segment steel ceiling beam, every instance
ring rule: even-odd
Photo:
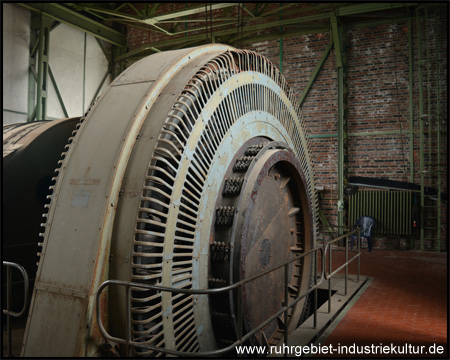
[[[303,16],[298,16],[294,18],[267,22],[268,17],[277,14],[280,9],[260,13],[258,7],[252,10],[253,17],[248,20],[261,20],[267,21],[260,24],[248,25],[245,28],[246,36],[250,36],[254,35],[259,38],[272,38],[272,34],[259,35],[258,32],[265,29],[276,28],[284,26],[294,26],[320,20],[327,20],[333,18],[351,15],[363,14],[376,11],[388,10],[398,8],[404,8],[416,5],[418,3],[376,3],[354,4],[343,3],[338,5],[334,4],[327,4],[319,5],[315,7],[298,9],[291,9],[290,14],[298,14],[308,12],[321,10],[327,12]],[[144,24],[151,26],[169,36],[173,36],[186,33],[186,30],[179,32],[172,32],[165,29],[159,25],[170,22],[188,21],[193,19],[185,19],[189,16],[204,13],[205,9],[205,4],[177,10],[162,15],[154,16],[158,8],[157,3],[151,8],[147,8],[145,12],[141,12],[142,15],[133,15],[98,7],[87,4],[78,5],[78,8],[98,12],[106,13],[112,16],[116,16],[123,19],[108,19],[119,22],[125,21],[128,25],[141,27]],[[141,56],[144,52],[153,51],[157,48],[177,47],[187,39],[176,38],[175,39],[165,40],[155,43],[149,44],[119,56],[119,60],[123,60],[130,57],[137,56]],[[219,37],[234,35],[237,29],[230,28],[214,31],[214,35]],[[211,6],[212,10],[227,9],[237,5],[237,3],[218,3]],[[204,33],[194,35],[188,37],[191,42],[201,41],[204,37]],[[314,32],[314,26],[307,26],[307,28],[299,29],[290,32],[295,33],[301,32],[310,29]],[[277,38],[289,36],[289,31],[285,31],[282,33],[277,33]],[[187,30],[190,32],[197,31],[201,31],[205,29],[201,27]],[[227,26],[231,24],[226,24],[218,23],[216,27]],[[289,8],[291,4],[282,5],[283,10]]]
[[[105,14],[118,17],[122,19],[152,26],[167,35],[172,36],[178,34],[167,30],[159,25],[160,23],[177,22],[182,21],[181,17],[192,15],[205,12],[205,6],[203,5],[175,11],[160,15],[147,17],[143,15],[133,15],[109,9],[101,8],[91,5],[83,4],[81,5],[75,5],[78,9],[92,12]],[[234,3],[219,3],[211,5],[208,9],[216,10],[237,5]],[[120,21],[120,19],[111,18],[112,21]],[[132,26],[134,24],[128,24]]]
[[[388,10],[398,8],[405,8],[419,4],[417,3],[381,3],[371,3],[355,4],[336,8],[336,16],[341,17],[339,16],[344,16],[355,15],[364,13],[377,11]]]
[[[267,41],[273,40],[281,38],[287,38],[297,36],[307,35],[312,34],[325,32],[330,29],[326,26],[322,26],[318,25],[318,27],[313,27],[297,30],[289,31],[285,31],[281,34],[277,33],[269,34],[265,34],[261,35],[244,37],[242,40],[242,44],[249,44],[258,42]]]
[[[126,46],[126,36],[123,34],[103,24],[102,24],[64,6],[56,3],[33,3],[29,2],[27,3],[19,3],[19,5],[39,13],[44,13],[56,20],[79,29],[96,37],[118,46]]]
[[[205,4],[196,6],[185,9],[173,11],[163,15],[155,16],[150,19],[145,19],[151,22],[148,23],[154,22],[153,21],[157,22],[161,21],[166,20],[176,19],[185,16],[187,16],[205,12]],[[216,4],[212,4],[211,7],[212,10],[216,10],[220,9],[235,6],[239,3],[218,3]],[[208,10],[210,8],[208,5]],[[181,21],[180,19],[176,21]]]

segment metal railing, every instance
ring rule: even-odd
[[[11,317],[21,317],[25,312],[27,308],[28,304],[29,296],[29,281],[27,272],[21,265],[11,262],[3,261],[3,266],[6,266],[6,309],[2,309],[4,314],[8,318],[6,319],[7,325],[7,356],[11,358],[12,354]],[[20,312],[16,312],[11,310],[11,286],[12,280],[11,271],[11,267],[16,268],[22,276],[24,285],[24,297],[23,306]]]
[[[139,348],[177,356],[190,356],[201,357],[223,355],[241,345],[251,337],[279,316],[284,313],[285,319],[288,319],[288,310],[314,291],[314,310],[313,327],[317,328],[317,290],[324,279],[329,281],[329,295],[331,291],[330,279],[345,267],[345,293],[347,293],[348,264],[358,257],[358,275],[357,279],[359,283],[359,267],[360,245],[359,228],[349,233],[318,246],[273,268],[251,277],[225,287],[204,289],[184,289],[116,280],[108,280],[102,283],[98,289],[96,296],[96,319],[102,336],[109,342],[124,345],[127,356],[131,356],[131,348]],[[178,293],[202,295],[209,295],[238,290],[237,301],[237,340],[230,345],[216,350],[197,352],[186,352],[153,346],[132,340],[131,307],[131,294],[132,288],[174,293]],[[275,313],[249,332],[242,335],[242,286],[284,267],[284,305]],[[126,288],[127,296],[127,304],[126,335],[125,339],[114,337],[107,332],[101,320],[102,316],[100,301],[100,295],[105,288],[112,285],[122,286]],[[289,277],[289,264],[307,256],[313,256],[313,283],[306,292],[300,294],[290,304],[288,291]],[[325,270],[327,250],[332,255],[331,245],[346,237],[346,262],[333,272],[330,259],[330,269],[328,275]],[[348,260],[348,236],[358,233],[358,254]],[[288,338],[288,320],[284,324],[284,332],[283,341],[287,346]],[[320,277],[318,274],[318,252],[321,252],[321,264]]]
[[[361,281],[360,280],[360,266],[361,246],[360,227],[334,239],[329,241],[325,241],[325,233],[330,233],[333,231],[327,231],[324,227],[322,231],[323,237],[323,243],[325,244],[324,257],[325,262],[327,258],[327,252],[329,249],[329,273],[326,273],[326,263],[323,265],[325,269],[324,277],[328,282],[328,313],[332,312],[331,311],[331,278],[345,268],[344,287],[344,294],[346,297],[348,290],[348,265],[356,259],[357,259],[357,282]],[[335,270],[332,270],[332,251],[333,247],[331,245],[342,241],[344,239],[345,249],[345,262]],[[349,259],[348,256],[349,248],[348,250],[349,236],[357,235],[357,253],[353,257]],[[342,227],[330,225],[330,227],[340,228],[349,229],[344,226]]]

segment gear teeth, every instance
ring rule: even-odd
[[[235,207],[231,206],[221,206],[216,209],[216,225],[231,225],[233,221],[235,211]]]
[[[228,196],[236,195],[240,193],[244,181],[244,177],[232,177],[225,180],[224,190],[223,191],[223,195]]]
[[[212,259],[218,261],[218,260],[228,262],[229,260],[230,245],[229,243],[221,242],[212,242],[211,247]]]
[[[236,159],[236,162],[233,168],[234,171],[238,172],[242,172],[247,170],[254,158],[254,156],[245,156]]]
[[[245,154],[247,156],[256,156],[260,151],[266,144],[267,143],[261,143],[257,145],[253,145],[246,149]]]

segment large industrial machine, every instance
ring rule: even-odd
[[[23,344],[22,356],[94,356],[104,351],[104,342],[96,318],[96,311],[101,310],[109,332],[115,336],[125,338],[128,327],[133,340],[144,346],[134,348],[134,355],[153,356],[161,353],[148,347],[197,352],[217,349],[235,340],[240,327],[247,331],[255,327],[283,305],[284,270],[279,269],[242,287],[243,324],[237,324],[237,298],[234,294],[211,295],[170,292],[132,288],[129,294],[121,288],[111,287],[101,297],[101,309],[96,308],[96,297],[99,286],[108,279],[163,286],[176,289],[205,289],[229,285],[269,269],[312,248],[316,230],[317,206],[312,165],[306,132],[300,116],[299,107],[284,77],[275,66],[259,54],[222,45],[209,45],[154,54],[137,62],[116,78],[109,88],[79,122],[62,155],[44,213],[42,246]],[[309,287],[311,265],[308,256],[294,262],[288,267],[289,296],[293,299]],[[274,320],[251,338],[251,343],[278,344],[286,327]],[[304,309],[303,301],[299,301],[282,320],[291,329],[296,329]],[[127,324],[127,311],[131,312],[131,324]]]

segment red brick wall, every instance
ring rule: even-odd
[[[348,176],[362,176],[410,182],[410,168],[414,167],[414,182],[420,185],[419,158],[419,85],[417,28],[414,20],[412,29],[414,69],[413,73],[414,155],[411,160],[409,140],[410,113],[409,108],[409,64],[408,25],[406,21],[349,29],[346,36],[348,75]],[[318,184],[324,186],[321,203],[322,209],[331,223],[337,223],[336,207],[337,194],[337,73],[335,53],[332,49],[302,106],[302,115],[311,135],[313,157]],[[296,96],[300,97],[315,67],[330,41],[328,32],[287,38],[283,39],[282,54],[282,70]],[[440,34],[441,76],[441,127],[447,129],[447,21],[444,16],[438,28],[442,29]],[[128,46],[131,51],[145,44],[169,39],[164,34],[128,26]],[[280,66],[280,40],[271,40],[246,45],[242,47],[260,52],[276,65]],[[447,194],[447,132],[441,135],[443,159],[442,191]],[[429,45],[429,58],[435,57],[434,23],[429,19],[430,30],[423,37]],[[442,249],[446,249],[447,225],[447,205],[443,205]],[[377,243],[384,247],[397,247],[397,239],[379,239]],[[185,7],[184,3],[162,5],[158,12]],[[431,134],[432,161],[436,161],[436,133]],[[431,88],[436,88],[437,75],[433,63],[430,73]],[[437,179],[436,175],[426,175],[426,186],[435,186]],[[431,110],[436,111],[436,93],[430,92]],[[223,10],[214,11],[214,17],[230,15]],[[394,134],[372,134],[376,132],[401,132]],[[431,249],[436,243],[430,242],[425,245]],[[230,9],[232,17],[237,15],[235,9]],[[422,58],[428,54],[424,47]],[[177,29],[183,31],[184,24]],[[188,23],[188,29],[195,25]],[[204,17],[204,13],[197,16]]]

